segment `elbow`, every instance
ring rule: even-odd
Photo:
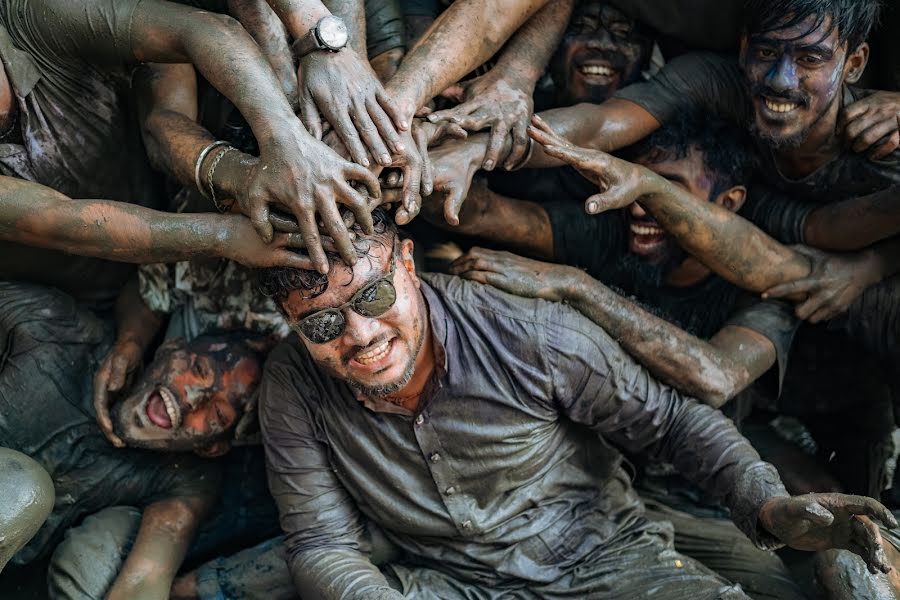
[[[723,368],[717,370],[713,373],[706,373],[704,378],[699,383],[698,388],[695,392],[695,396],[704,403],[714,408],[720,408],[745,389],[747,384],[746,379],[742,374]]]

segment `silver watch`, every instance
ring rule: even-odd
[[[347,45],[349,37],[348,29],[342,19],[333,15],[324,16],[305,36],[296,40],[292,46],[292,52],[295,59],[299,59],[313,51],[322,50],[336,53]]]

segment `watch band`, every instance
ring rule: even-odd
[[[296,61],[310,53],[324,48],[316,35],[316,28],[314,27],[307,32],[304,36],[294,41],[291,47],[292,55]]]

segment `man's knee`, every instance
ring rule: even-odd
[[[47,581],[50,597],[54,600],[99,600],[105,597],[107,591],[114,581],[133,543],[140,525],[142,511],[131,507],[122,506],[108,508],[86,518],[80,526],[69,529],[64,539],[54,551],[48,569]]]
[[[49,475],[43,467],[31,458],[19,452],[4,448],[0,448],[0,526],[0,571],[4,567],[13,555],[26,545],[43,524],[53,510],[55,495],[53,483]]]

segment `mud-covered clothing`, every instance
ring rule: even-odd
[[[662,2],[655,0],[611,0],[611,4],[641,23],[652,28],[659,34],[658,39],[667,56],[689,49],[721,51],[737,50],[741,31],[741,11],[744,0],[669,0]]]
[[[428,307],[438,369],[416,415],[376,412],[366,407],[344,382],[322,374],[296,338],[272,351],[261,386],[260,412],[271,490],[279,506],[292,573],[313,584],[324,599],[383,592],[394,599],[384,575],[370,563],[362,519],[373,520],[404,553],[412,567],[392,565],[392,573],[410,587],[422,573],[434,572],[436,584],[454,584],[488,598],[510,589],[529,589],[536,598],[541,586],[557,587],[568,578],[583,591],[610,584],[624,575],[600,574],[601,568],[625,553],[629,542],[655,535],[622,468],[620,454],[608,444],[673,462],[687,477],[724,502],[742,531],[763,546],[775,541],[756,524],[757,509],[766,498],[786,493],[773,467],[763,462],[725,416],[654,380],[600,328],[566,305],[511,296],[495,289],[448,276],[423,275],[422,291]],[[597,579],[574,580],[593,572]],[[458,597],[435,590],[437,597]]]
[[[32,457],[49,472],[56,490],[56,502],[52,514],[30,543],[13,558],[13,564],[23,564],[47,554],[62,538],[64,531],[88,515],[109,506],[123,504],[142,506],[162,498],[212,493],[218,482],[217,471],[209,462],[190,455],[168,454],[112,447],[97,427],[92,401],[92,378],[112,343],[112,328],[76,303],[72,298],[54,289],[23,283],[0,282],[0,345],[6,349],[0,360],[0,445],[17,450]]]
[[[139,0],[6,0],[0,4],[0,56],[13,88],[21,133],[16,142],[0,143],[0,174],[40,183],[77,199],[111,199],[155,208],[162,197],[157,180],[149,166],[130,96],[131,54],[131,18]],[[60,287],[84,300],[113,299],[134,266],[0,242],[0,279],[23,279]]]
[[[407,43],[405,25],[399,0],[366,0],[365,5],[367,55],[371,59],[387,51],[398,48],[405,48]]]
[[[760,162],[757,177],[750,189],[749,200],[741,214],[778,240],[790,244],[803,242],[803,226],[807,215],[818,206],[873,194],[900,183],[900,150],[881,160],[870,160],[866,154],[845,151],[803,179],[792,179],[783,175],[777,167],[774,154],[769,148],[756,144],[756,151]],[[754,109],[751,95],[735,58],[709,53],[693,53],[678,58],[667,64],[651,81],[634,85],[617,92],[616,97],[636,103],[649,112],[663,124],[685,113],[697,112],[720,115],[742,128],[753,122]],[[841,104],[845,108],[857,100],[870,96],[874,92],[845,85]]]

